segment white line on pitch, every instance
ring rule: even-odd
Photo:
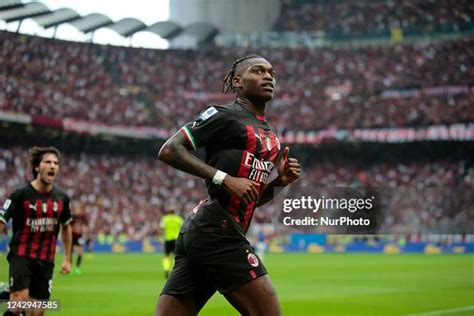
[[[408,314],[405,316],[421,316],[438,315],[447,314],[457,312],[469,311],[474,310],[474,305],[470,306],[468,306],[456,308],[451,309],[439,310],[428,312],[412,314]]]

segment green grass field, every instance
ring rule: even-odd
[[[425,255],[343,254],[273,254],[266,256],[265,263],[277,289],[284,315],[397,315],[416,314],[431,315],[474,315],[474,255]],[[73,316],[78,315],[152,315],[158,295],[164,283],[161,267],[161,255],[143,254],[94,254],[93,258],[84,260],[82,276],[55,274],[52,298],[61,300],[61,311],[48,314]],[[238,315],[220,294],[216,294],[204,308],[200,315],[213,316]],[[7,266],[5,256],[0,258],[0,281],[7,281]],[[60,263],[61,258],[57,258],[57,269]]]

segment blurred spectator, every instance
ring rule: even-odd
[[[281,14],[274,27],[275,31],[324,31],[332,35],[371,35],[376,33],[387,32],[394,27],[400,27],[409,31],[427,32],[453,30],[458,30],[468,23],[473,22],[474,12],[474,5],[472,1],[466,0],[455,1],[445,0],[424,1],[416,0],[405,1],[399,0],[351,1],[347,0],[339,1],[299,2],[294,4],[289,0],[283,2]]]
[[[195,117],[207,104],[227,102],[230,98],[219,93],[223,77],[235,58],[255,52],[245,48],[224,48],[217,50],[150,50],[65,42],[4,32],[0,32],[0,85],[4,87],[0,93],[0,110],[62,119],[66,117],[114,125],[150,126],[174,130]],[[338,128],[412,126],[474,122],[474,96],[472,88],[474,73],[471,66],[474,52],[473,38],[454,41],[354,48],[288,49],[262,49],[257,52],[268,59],[276,69],[279,86],[275,99],[270,106],[277,110],[271,111],[268,119],[282,132],[286,130],[316,130],[334,127]],[[420,93],[405,97],[404,92],[432,88],[444,88],[449,86],[461,87],[458,92],[443,91],[431,94]],[[386,94],[395,89],[399,94]]]
[[[124,233],[128,239],[139,240],[156,234],[158,219],[169,205],[174,205],[185,216],[200,200],[208,196],[203,181],[175,170],[150,158],[90,154],[81,153],[72,155],[63,155],[59,183],[71,197],[72,207],[81,206],[88,213],[90,229],[94,234],[111,234],[115,236]],[[301,179],[294,183],[291,188],[294,192],[300,192],[304,189],[320,186],[327,187],[374,187],[397,188],[397,194],[392,201],[397,204],[396,212],[391,212],[393,225],[411,223],[417,220],[432,220],[453,214],[458,211],[458,204],[453,203],[453,191],[445,188],[472,188],[474,184],[474,170],[467,170],[464,161],[437,160],[420,162],[400,163],[363,164],[362,156],[359,162],[351,165],[335,162],[316,163],[305,167]],[[26,164],[28,150],[18,147],[0,149],[0,199],[5,199],[8,192],[28,181],[31,177]],[[254,221],[258,223],[272,222],[276,217],[270,204],[257,210]],[[420,200],[420,190],[429,187],[437,187],[441,190],[428,190],[424,200]],[[420,211],[428,202],[438,206],[429,213]],[[472,190],[457,190],[469,194],[465,198],[472,200]]]

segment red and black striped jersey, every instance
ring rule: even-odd
[[[205,147],[205,162],[210,165],[232,176],[248,178],[260,184],[260,194],[262,194],[264,186],[268,181],[271,172],[280,153],[280,143],[275,129],[262,117],[256,116],[237,101],[231,104],[220,106],[208,107],[197,119],[186,124],[181,129],[192,148]],[[205,229],[211,230],[220,229],[228,225],[227,221],[231,220],[238,225],[229,225],[235,227],[242,233],[246,232],[250,224],[257,202],[246,204],[237,198],[230,195],[224,187],[216,185],[210,181],[206,181],[210,199],[202,203],[194,210],[193,225]],[[217,207],[220,211],[216,212]]]
[[[72,226],[72,233],[75,238],[81,238],[84,232],[84,226],[88,226],[88,219],[86,215],[84,214],[78,214],[80,215],[75,215],[73,216],[73,220],[71,224]]]
[[[4,203],[0,211],[0,221],[7,223],[10,218],[12,219],[13,234],[10,243],[10,252],[14,253],[20,256],[25,256],[46,261],[54,262],[57,237],[60,228],[59,224],[68,224],[72,221],[71,212],[69,206],[69,198],[65,192],[55,185],[51,191],[47,193],[39,193],[29,182],[27,185],[14,191]]]

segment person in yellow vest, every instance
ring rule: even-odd
[[[175,253],[175,244],[178,237],[181,226],[183,223],[183,218],[176,213],[174,207],[171,207],[168,211],[162,218],[160,223],[160,227],[162,231],[164,238],[164,250],[165,254],[162,262],[165,275],[165,278],[168,278],[170,272],[173,266],[174,257]]]

